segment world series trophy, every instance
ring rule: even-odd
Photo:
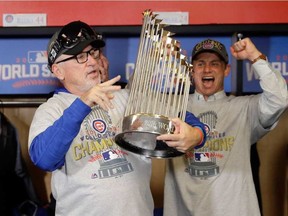
[[[169,158],[183,155],[183,153],[178,151],[174,148],[168,146],[165,142],[156,140],[156,137],[161,134],[173,133],[175,129],[170,118],[177,117],[183,120],[185,119],[186,110],[190,86],[190,79],[189,72],[192,66],[187,61],[187,57],[181,53],[180,42],[172,38],[173,33],[164,29],[167,25],[163,24],[151,10],[145,10],[143,13],[143,23],[140,38],[139,48],[134,72],[128,84],[130,93],[127,106],[122,124],[122,132],[115,136],[115,140],[118,145],[129,151],[149,157],[162,158]]]

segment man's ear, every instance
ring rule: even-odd
[[[62,70],[60,66],[56,64],[53,64],[51,68],[54,75],[60,80],[64,80],[65,76],[64,70]]]
[[[190,76],[191,85],[194,85],[194,73],[195,73],[193,68],[192,66],[189,70]]]
[[[224,72],[224,76],[226,77],[230,74],[231,66],[232,65],[228,64],[227,63],[226,68]]]

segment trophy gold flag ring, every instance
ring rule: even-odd
[[[184,154],[169,146],[164,142],[156,140],[157,135],[168,133],[173,133],[174,127],[170,119],[176,117],[184,120],[185,118],[187,104],[190,86],[191,85],[189,72],[192,66],[187,61],[187,57],[181,53],[180,42],[172,38],[173,33],[164,29],[167,25],[160,23],[163,21],[156,18],[158,14],[154,14],[149,10],[143,11],[143,24],[141,32],[138,54],[134,72],[128,84],[130,93],[127,106],[122,124],[122,133],[116,135],[115,140],[118,145],[129,151],[149,157],[164,158],[169,158],[179,156]]]

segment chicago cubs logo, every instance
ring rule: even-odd
[[[205,131],[207,135],[208,136],[211,130],[210,126],[209,125],[205,123],[204,125]]]
[[[106,123],[102,120],[101,119],[97,119],[93,121],[92,125],[95,130],[100,133],[104,133],[106,131],[107,127]]]
[[[213,49],[214,45],[214,44],[210,42],[212,41],[206,41],[203,45],[203,49]]]
[[[14,20],[14,16],[9,14],[5,16],[5,19],[7,23],[12,23]]]

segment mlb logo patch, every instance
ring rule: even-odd
[[[210,161],[210,154],[207,152],[195,152],[194,156],[195,160],[195,161],[200,162],[206,162]]]
[[[209,125],[205,123],[204,126],[205,131],[207,135],[208,136],[211,130],[210,126]]]
[[[28,62],[31,63],[47,63],[47,52],[45,51],[28,51]]]
[[[102,154],[104,160],[107,161],[118,158],[119,156],[115,151],[111,150],[104,152]]]
[[[104,133],[106,131],[107,127],[106,123],[102,120],[100,119],[96,119],[98,120],[94,120],[92,125],[95,130],[100,133]]]

